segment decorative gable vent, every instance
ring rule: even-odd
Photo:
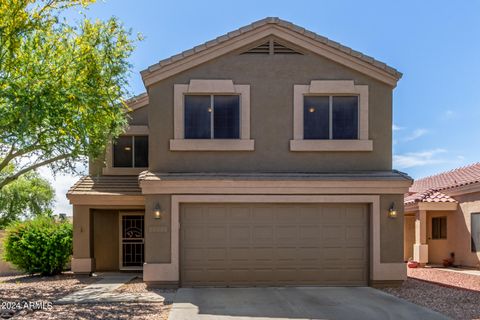
[[[301,54],[299,55],[303,54],[295,50],[285,46],[273,40],[264,43],[256,47],[252,48],[247,51],[242,53],[243,54]]]

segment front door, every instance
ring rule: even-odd
[[[142,269],[144,260],[144,214],[121,213],[121,219],[120,223],[121,233],[121,245],[120,252],[121,254],[120,269]]]

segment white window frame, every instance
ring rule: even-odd
[[[290,141],[290,151],[373,151],[373,141],[369,140],[368,125],[368,85],[355,85],[353,80],[312,80],[309,85],[294,85],[293,114],[293,133],[294,139]],[[312,139],[304,140],[304,96],[317,96],[329,96],[330,108],[331,109],[332,101],[332,96],[351,95],[358,96],[359,109],[358,116],[359,121],[358,130],[358,139],[349,140],[333,139]],[[331,110],[329,111],[329,117],[331,117]],[[330,131],[332,130],[330,123]]]
[[[254,151],[254,140],[250,139],[250,85],[235,85],[232,80],[214,80],[192,79],[189,84],[174,84],[174,139],[170,139],[170,151]],[[240,99],[240,139],[184,139],[184,99],[185,95],[196,95],[239,95]]]

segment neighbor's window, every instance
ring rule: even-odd
[[[304,139],[336,139],[340,140],[351,139],[358,139],[358,96],[304,96]]]
[[[474,252],[480,252],[480,213],[472,213],[471,216],[471,251]]]
[[[432,218],[432,239],[446,239],[447,237],[447,217],[436,217]]]
[[[184,99],[185,103],[184,122],[184,126],[185,130],[184,135],[185,139],[240,139],[240,99],[239,95],[185,95]]]
[[[119,136],[113,145],[113,167],[148,167],[148,136]]]

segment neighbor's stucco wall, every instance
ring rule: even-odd
[[[456,231],[455,236],[455,245],[454,249],[455,255],[455,260],[457,264],[473,267],[480,267],[480,252],[471,252],[471,213],[480,213],[480,192],[477,192],[459,196],[455,196],[455,198],[459,203],[458,208],[454,216],[455,218]]]
[[[317,55],[241,55],[231,53],[149,86],[150,169],[154,171],[167,172],[253,172],[257,171],[268,172],[282,171],[287,172],[302,172],[352,170],[390,170],[392,166],[391,146],[392,132],[392,88],[367,76]],[[255,151],[221,152],[199,152],[169,151],[169,140],[174,138],[173,98],[174,84],[188,84],[191,79],[232,79],[235,84],[249,84],[251,100],[251,138],[255,140]],[[369,84],[369,135],[373,142],[373,152],[290,152],[289,143],[293,136],[293,84],[310,84],[310,80],[354,80],[356,84]]]
[[[455,229],[455,221],[454,216],[455,212],[445,211],[427,211],[427,229],[428,257],[429,263],[434,264],[442,264],[444,259],[448,259],[450,257],[450,253],[455,251],[455,236],[457,233]],[[432,239],[432,217],[447,217],[447,239]]]
[[[415,242],[415,216],[404,216],[404,261],[408,261],[409,259],[413,259],[413,246]]]

